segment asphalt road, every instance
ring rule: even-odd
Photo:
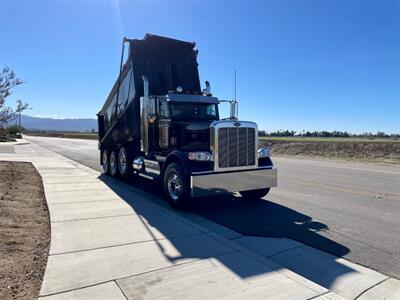
[[[278,188],[274,188],[262,201],[244,201],[240,197],[226,196],[213,197],[194,201],[191,211],[243,234],[247,235],[291,238],[374,269],[393,277],[400,278],[400,166],[396,165],[367,164],[321,160],[297,159],[277,157],[273,159],[278,168]],[[36,137],[26,137],[31,141],[90,167],[100,171],[97,141],[88,140]],[[147,180],[137,182],[129,182],[156,196],[162,196],[159,187]]]

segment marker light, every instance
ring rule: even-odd
[[[269,157],[272,151],[271,148],[260,148],[258,151],[258,158],[262,158]]]
[[[183,92],[183,88],[181,86],[177,86],[176,90],[178,93],[182,93]]]

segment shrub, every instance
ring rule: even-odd
[[[17,135],[15,134],[20,133],[24,131],[24,128],[22,127],[16,126],[18,125],[12,125],[14,126],[10,126],[5,129],[6,133],[10,135]]]

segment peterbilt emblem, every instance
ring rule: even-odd
[[[241,126],[241,123],[240,122],[236,122],[235,121],[234,126],[239,127],[237,126]]]

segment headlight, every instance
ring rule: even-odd
[[[271,151],[271,148],[260,148],[258,151],[258,158],[262,158],[269,157],[271,153],[272,149]]]
[[[213,160],[213,156],[208,152],[189,152],[188,155],[189,160],[198,161],[211,161]]]

